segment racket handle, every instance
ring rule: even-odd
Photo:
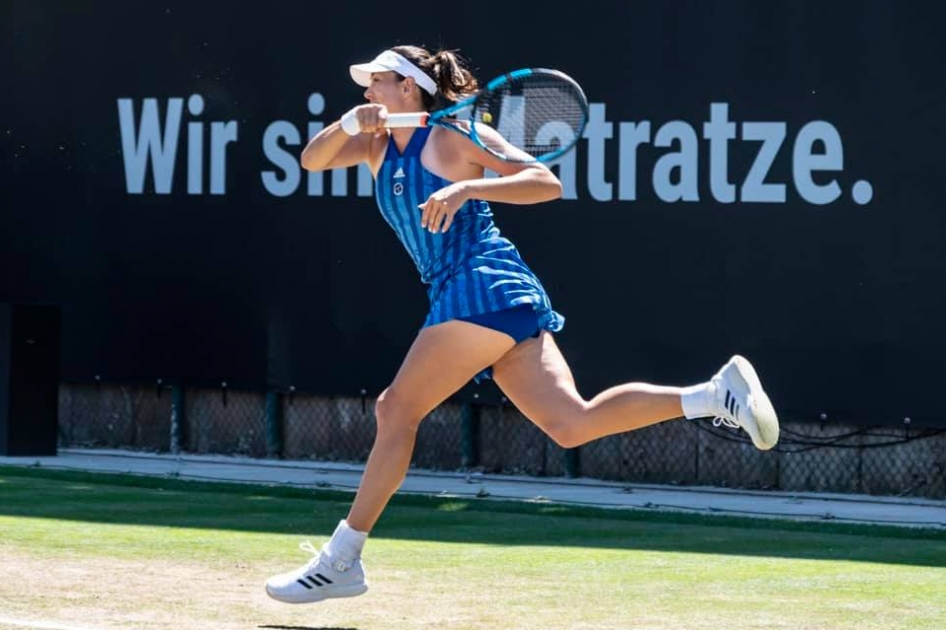
[[[388,113],[385,125],[386,128],[415,128],[427,126],[429,115],[427,112],[420,112],[416,113]]]

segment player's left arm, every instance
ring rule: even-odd
[[[562,184],[546,165],[538,162],[514,162],[501,159],[460,134],[446,134],[448,141],[456,143],[456,148],[463,160],[480,168],[496,172],[500,176],[495,178],[480,177],[455,182],[433,193],[420,207],[422,211],[421,226],[434,232],[445,231],[450,227],[454,215],[467,200],[476,199],[492,202],[522,205],[535,204],[560,198],[562,194]],[[506,141],[498,132],[484,125],[477,125],[477,131],[483,143],[500,152],[522,152]],[[523,159],[529,159],[528,155],[522,154]]]
[[[499,178],[478,178],[464,182],[469,198],[502,203],[519,204],[533,204],[560,198],[562,193],[562,184],[548,167],[539,162],[529,161],[529,156],[509,143],[495,130],[489,126],[478,124],[476,130],[481,142],[499,153],[523,160],[511,161],[502,159],[473,142],[461,137],[461,151],[467,161],[497,173]]]

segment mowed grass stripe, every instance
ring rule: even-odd
[[[370,540],[365,556],[373,589],[364,598],[317,607],[285,607],[265,599],[260,584],[270,572],[292,568],[306,559],[295,547],[305,537],[319,544],[345,513],[352,495],[295,489],[40,471],[17,474],[0,471],[0,549],[3,557],[53,574],[65,567],[74,573],[68,583],[72,615],[95,614],[107,603],[121,627],[208,627],[403,628],[434,627],[456,630],[471,628],[753,628],[924,629],[943,627],[942,583],[946,583],[946,543],[940,533],[870,527],[799,528],[797,523],[710,518],[479,501],[433,500],[396,496]],[[11,601],[17,618],[32,610],[54,620],[63,603],[18,585],[24,576],[0,584],[0,600]],[[124,599],[103,600],[91,575],[120,571]],[[169,575],[173,585],[136,600],[134,593]],[[154,626],[137,617],[155,615]]]

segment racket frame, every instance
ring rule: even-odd
[[[536,74],[552,75],[571,84],[581,98],[584,116],[575,139],[572,143],[553,152],[547,153],[531,161],[548,162],[554,160],[574,147],[580,137],[589,119],[588,102],[579,84],[567,75],[559,71],[545,68],[529,68],[510,72],[490,80],[483,91],[436,112],[389,113],[385,122],[385,128],[414,128],[437,125],[467,136],[475,143],[500,159],[521,162],[521,160],[511,160],[505,156],[489,149],[480,139],[476,131],[476,103],[484,96],[505,84],[520,78]],[[469,131],[452,121],[453,115],[466,109],[470,109]]]

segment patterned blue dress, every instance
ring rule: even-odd
[[[531,305],[537,316],[539,328],[554,332],[562,329],[565,319],[552,309],[549,298],[535,274],[524,263],[514,245],[501,235],[493,220],[493,214],[487,202],[480,200],[468,200],[454,216],[453,223],[446,232],[433,234],[421,227],[421,205],[433,193],[451,183],[424,168],[419,157],[432,128],[416,129],[402,155],[390,137],[383,163],[377,175],[375,193],[379,209],[415,263],[423,282],[427,284],[430,310],[423,327],[466,317],[500,311],[523,305]]]

